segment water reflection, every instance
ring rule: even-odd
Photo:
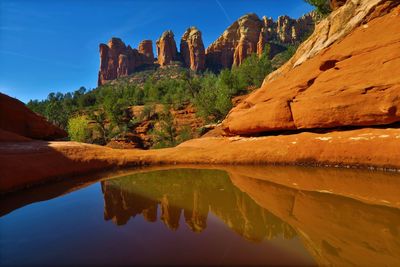
[[[381,172],[310,168],[225,166],[223,171],[200,169],[193,169],[135,170],[139,173],[101,181],[101,193],[97,184],[81,189],[94,182],[83,180],[40,187],[12,195],[0,197],[1,230],[0,241],[7,242],[7,246],[0,247],[1,257],[18,261],[25,254],[27,259],[45,255],[41,251],[47,250],[49,257],[53,256],[51,249],[65,246],[67,251],[90,251],[72,256],[63,253],[56,257],[81,263],[86,255],[97,255],[89,261],[112,262],[120,258],[122,263],[204,263],[216,263],[224,253],[227,240],[238,247],[225,259],[227,263],[243,264],[256,263],[284,264],[312,264],[342,266],[400,266],[400,176]],[[183,251],[187,261],[180,258],[175,261],[174,255]],[[53,231],[62,234],[64,238],[51,239]],[[86,189],[95,187],[94,194],[85,193]],[[45,200],[41,205],[28,205],[35,202]],[[111,247],[119,247],[112,253],[108,253]],[[132,258],[132,251],[142,251]],[[20,246],[20,240],[31,243]],[[68,247],[68,240],[74,240],[73,245]],[[9,240],[16,240],[12,247]],[[58,201],[46,200],[57,197]],[[103,253],[92,253],[103,249]],[[249,242],[232,233],[238,234]]]
[[[280,236],[289,239],[298,236],[303,244],[319,265],[400,266],[400,213],[398,207],[400,196],[400,187],[390,188],[385,195],[379,190],[388,186],[377,179],[374,181],[377,191],[375,195],[367,196],[368,185],[350,188],[340,185],[339,179],[332,177],[333,183],[311,187],[299,178],[296,183],[270,181],[265,178],[271,175],[268,171],[264,174],[258,169],[256,178],[252,178],[252,171],[235,168],[227,168],[227,172],[206,170],[170,170],[130,176],[119,179],[101,182],[105,200],[105,220],[112,220],[119,225],[125,224],[136,215],[141,215],[148,221],[153,222],[157,220],[157,208],[161,208],[160,219],[169,228],[173,230],[178,228],[182,210],[187,226],[194,232],[201,232],[207,227],[207,217],[210,211],[221,219],[227,226],[248,240],[258,242]],[[361,185],[363,176],[350,171],[351,179],[347,179],[341,172],[342,183],[355,182]],[[336,189],[340,194],[326,190],[321,190],[326,187]],[[391,180],[390,184],[399,185],[399,180]],[[304,184],[304,189],[299,189],[299,184]],[[330,179],[325,177],[325,182]],[[264,180],[258,178],[264,176]],[[390,200],[386,201],[382,197]]]
[[[210,211],[218,217],[230,228],[248,240],[259,242],[265,239],[269,240],[281,235],[288,240],[295,236],[295,232],[292,228],[270,212],[260,206],[246,194],[233,185],[225,171],[181,169],[177,170],[159,171],[148,173],[136,174],[117,179],[102,182],[102,189],[105,201],[104,220],[111,220],[118,225],[123,225],[136,216],[142,215],[147,222],[155,222],[157,218],[157,210],[160,209],[160,219],[169,229],[174,230],[178,229],[181,216],[184,216],[185,224],[194,232],[202,232],[207,226],[207,218]]]
[[[400,266],[400,212],[398,208],[376,204],[383,202],[378,199],[374,205],[357,200],[357,188],[353,188],[353,195],[343,196],[327,191],[318,192],[314,191],[301,190],[267,181],[251,178],[247,175],[230,173],[233,184],[245,192],[261,206],[265,208],[293,227],[304,245],[319,265],[348,266]],[[397,194],[386,195],[386,198],[393,199],[396,207],[400,196],[400,187],[396,186],[387,193],[397,191]]]

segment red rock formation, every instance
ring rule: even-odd
[[[180,50],[181,56],[185,66],[190,67],[194,71],[200,71],[205,69],[205,51],[201,33],[196,27],[192,27],[186,30],[181,39]]]
[[[367,16],[374,10],[380,9],[377,5],[367,0],[358,0],[358,6],[350,2],[335,12],[319,25],[313,36],[302,46],[288,65],[284,67],[265,81],[262,87],[251,95],[229,113],[224,123],[224,128],[227,132],[235,134],[249,134],[270,131],[315,128],[329,128],[341,126],[360,126],[389,124],[400,120],[400,61],[395,59],[400,58],[400,32],[398,28],[400,17],[397,10],[383,17],[368,21]],[[343,35],[342,31],[358,25],[364,23],[350,34],[327,48],[323,48],[324,43],[315,41],[321,39],[333,42]],[[302,58],[310,53],[306,48],[320,52],[312,58],[303,62]],[[357,14],[358,23],[353,18],[352,13]],[[326,31],[324,25],[331,30]]]
[[[260,56],[264,50],[266,44],[275,41],[288,44],[300,41],[303,36],[314,29],[314,17],[312,12],[296,20],[292,19],[287,16],[281,16],[276,23],[270,18],[263,17],[262,21],[254,14],[248,14],[240,18],[235,22],[213,43],[206,49],[206,66],[211,69],[228,68],[234,65],[240,65],[246,57],[252,53],[256,53]],[[270,57],[281,51],[275,47],[271,51]]]
[[[144,55],[144,61],[148,64],[153,64],[154,62],[153,44],[151,40],[143,40],[139,45],[138,50],[140,54]]]
[[[9,132],[17,134],[26,137],[34,139],[50,140],[67,137],[67,133],[63,130],[47,122],[45,118],[35,113],[28,108],[20,101],[0,93],[0,129]],[[12,139],[17,139],[15,135]],[[6,135],[11,136],[11,133]]]
[[[178,60],[178,54],[175,40],[174,39],[174,35],[172,31],[165,31],[162,35],[157,41],[156,44],[157,48],[158,62],[161,66],[164,66],[174,61]]]
[[[154,60],[154,57],[152,49],[152,42],[148,40],[141,42],[139,46],[139,51],[128,46],[123,43],[121,39],[117,38],[112,38],[107,45],[103,44],[100,44],[100,69],[98,77],[98,85],[101,85],[110,80],[114,80],[114,79],[132,74],[137,68],[144,65],[153,64]]]

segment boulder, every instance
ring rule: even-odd
[[[262,86],[231,111],[223,123],[223,127],[227,134],[244,134],[244,135],[274,131],[302,129],[329,128],[348,126],[367,126],[389,124],[400,121],[400,32],[397,27],[400,23],[399,7],[393,8],[391,13],[387,14],[387,3],[393,1],[365,0],[355,0],[349,2],[334,12],[317,26],[317,30],[299,49],[291,61],[276,72],[267,77]],[[369,15],[376,10],[385,10],[382,16],[371,20]],[[382,4],[386,8],[380,8]]]
[[[58,139],[67,137],[67,133],[63,130],[50,123],[43,117],[35,113],[25,106],[25,104],[18,100],[10,97],[4,94],[0,93],[0,123],[1,135],[5,138],[0,138],[0,140],[17,140],[19,141],[25,139],[24,137],[35,139],[50,140]]]
[[[168,65],[171,61],[175,61],[178,60],[178,54],[173,32],[169,30],[170,31],[165,31],[160,38],[156,41],[158,60],[158,64],[162,66]]]
[[[194,71],[201,71],[205,69],[205,50],[204,45],[202,39],[202,35],[200,31],[195,27],[190,27],[192,28],[187,29],[183,35],[181,39],[180,47],[180,51],[181,55],[184,65]]]

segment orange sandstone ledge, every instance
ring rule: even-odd
[[[0,193],[13,190],[49,180],[81,175],[97,171],[122,167],[170,164],[258,164],[305,165],[368,168],[384,170],[400,170],[400,129],[389,128],[385,129],[364,128],[357,130],[340,131],[325,133],[315,133],[305,132],[296,134],[261,137],[212,137],[190,140],[174,148],[155,150],[120,150],[94,145],[72,142],[51,142],[37,141],[15,142],[3,142],[0,148]]]

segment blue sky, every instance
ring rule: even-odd
[[[50,92],[69,92],[83,86],[89,89],[96,87],[99,64],[98,44],[107,42],[112,36],[119,37],[127,44],[135,48],[142,39],[150,39],[154,42],[165,30],[170,29],[174,32],[178,45],[182,33],[190,26],[196,26],[203,32],[203,40],[206,46],[216,39],[235,19],[252,11],[261,17],[265,15],[276,19],[280,15],[286,14],[296,18],[313,9],[302,0],[172,0],[165,1],[141,0],[134,1],[122,0],[108,1],[80,0],[0,0],[0,91],[26,102],[32,99],[45,99]]]

